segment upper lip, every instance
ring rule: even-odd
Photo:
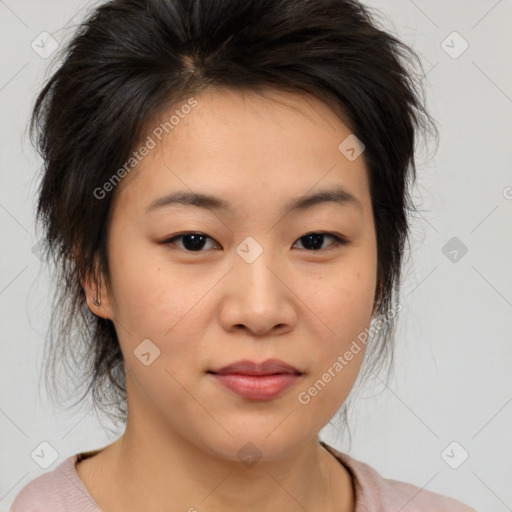
[[[301,374],[301,372],[294,367],[279,359],[268,359],[268,360],[258,363],[248,360],[240,360],[223,367],[217,370],[212,370],[211,373],[222,374],[234,374],[257,375],[262,375],[281,374],[285,373],[292,374]]]

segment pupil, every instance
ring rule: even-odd
[[[202,248],[204,244],[204,235],[196,235],[192,234],[190,235],[185,235],[183,238],[183,244],[187,250],[197,250]],[[191,243],[187,243],[190,242],[191,240]]]
[[[323,234],[308,234],[310,235],[305,235],[303,238],[310,242],[312,241],[312,247],[310,248],[316,249],[321,248]],[[307,247],[306,243],[303,242],[303,245]]]

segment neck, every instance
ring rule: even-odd
[[[350,474],[338,460],[318,443],[318,438],[314,437],[291,453],[281,458],[268,461],[260,460],[253,465],[221,459],[200,449],[183,439],[177,439],[175,443],[160,444],[159,440],[131,427],[128,421],[125,434],[95,457],[97,461],[96,483],[89,480],[90,490],[98,489],[96,496],[91,492],[100,507],[110,512],[148,510],[159,512],[199,512],[206,509],[210,512],[224,512],[228,504],[230,510],[268,512],[279,510],[285,512],[303,512],[307,510],[321,510],[325,512],[350,512],[354,510],[354,498]],[[101,493],[100,487],[109,491]]]

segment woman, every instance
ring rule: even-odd
[[[124,434],[109,446],[67,458],[57,468],[33,480],[18,494],[11,511],[49,510],[162,511],[429,511],[472,512],[465,504],[407,483],[382,478],[373,468],[319,441],[318,434],[340,408],[347,419],[348,396],[359,374],[364,377],[390,359],[403,248],[408,232],[409,187],[415,175],[414,145],[418,129],[436,128],[423,106],[410,68],[416,54],[376,25],[365,8],[354,0],[267,0],[253,1],[115,0],[97,7],[68,46],[63,62],[38,97],[31,121],[46,165],[38,199],[38,218],[44,222],[47,256],[53,256],[61,284],[52,355],[58,346],[75,357],[83,349],[85,374],[96,404],[126,423]],[[380,322],[378,329],[367,329],[375,318]],[[79,333],[74,346],[69,332]]]

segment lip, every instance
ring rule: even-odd
[[[218,382],[225,387],[243,398],[254,400],[270,400],[278,397],[302,378],[302,373],[292,366],[278,359],[270,359],[260,363],[253,362],[247,360],[237,361],[218,370],[207,372]]]
[[[239,374],[256,376],[278,374],[294,374],[299,375],[302,373],[294,367],[279,359],[268,359],[268,360],[258,363],[248,360],[240,360],[223,367],[217,370],[212,370],[211,373],[219,374],[223,375],[228,374]]]

